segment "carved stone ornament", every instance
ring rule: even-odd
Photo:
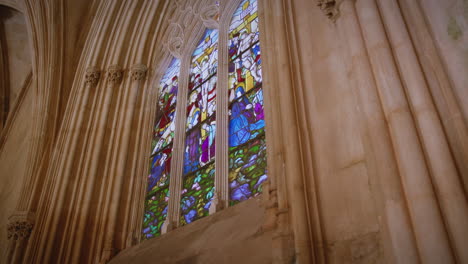
[[[141,64],[135,64],[131,69],[131,79],[134,81],[141,81],[145,79],[146,78],[147,68],[145,65]]]
[[[85,84],[88,85],[94,86],[97,85],[98,82],[100,77],[100,71],[98,68],[94,67],[90,67],[86,69],[85,78]]]
[[[9,218],[9,222],[7,226],[7,237],[9,240],[28,239],[31,234],[33,228],[35,216],[34,212],[28,211],[15,211]]]
[[[337,21],[336,20],[339,14],[339,4],[342,2],[339,0],[318,0],[318,4],[317,4],[327,17],[333,21]]]
[[[10,222],[7,226],[7,237],[10,241],[10,239],[14,240],[23,239],[28,239],[31,234],[33,228],[33,224],[31,222],[27,221],[13,221],[15,222]]]
[[[118,66],[117,65],[114,65],[110,66],[107,72],[107,81],[113,84],[115,84],[120,83],[123,77],[123,73],[122,69]]]
[[[200,13],[200,17],[204,24],[207,28],[218,28],[219,26],[218,22],[219,16],[219,12],[220,12],[218,4],[214,4],[206,7],[207,8],[202,9]]]

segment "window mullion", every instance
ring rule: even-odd
[[[228,108],[228,43],[228,26],[220,25],[218,43],[218,65],[217,98],[216,113],[217,111],[217,130],[215,144],[216,151],[215,158],[215,184],[216,196],[212,204],[216,204],[217,205],[210,208],[210,214],[227,207],[228,203],[228,140],[228,127],[229,123]]]

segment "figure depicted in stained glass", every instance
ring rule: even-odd
[[[201,158],[201,163],[202,165],[206,164],[212,160],[214,158],[215,154],[215,142],[216,126],[215,121],[211,121],[213,122],[209,122],[202,124],[201,129],[201,152],[202,150]]]
[[[190,172],[194,171],[200,167],[200,159],[199,161],[200,153],[200,146],[199,148],[201,138],[201,134],[199,129],[194,129],[186,135],[185,151],[184,156],[184,174],[190,173]]]
[[[160,83],[159,98],[159,107],[160,111],[168,111],[170,107],[174,106],[176,102],[176,97],[178,89],[178,76],[180,69],[180,60],[174,58],[170,65],[165,74],[162,78]]]
[[[187,130],[191,129],[201,122],[205,121],[209,117],[210,117],[214,114],[216,106],[216,83],[217,79],[215,75],[206,82],[197,88],[190,92],[188,97],[187,116]]]
[[[258,21],[257,4],[257,0],[244,0],[239,6],[239,7],[235,12],[232,19],[229,32],[229,57],[231,60],[235,58],[242,52],[249,48],[251,45],[259,40]]]
[[[165,147],[171,143],[174,137],[175,129],[175,108],[172,108],[170,111],[162,114],[160,120],[157,122],[155,131],[153,151],[152,154],[154,154]]]
[[[193,54],[191,68],[190,73],[189,90],[194,88],[201,84],[212,76],[217,72],[218,48],[218,31],[214,29],[207,29],[201,41],[195,50]]]
[[[150,174],[148,177],[148,192],[154,191],[161,188],[169,185],[169,176],[172,153],[172,149],[168,148],[155,155],[152,159],[152,162]]]
[[[254,88],[259,86],[262,81],[261,64],[260,49],[258,43],[257,43],[245,52],[239,57],[229,63],[229,100],[231,101],[235,99]]]
[[[230,112],[229,133],[229,146],[232,148],[241,145],[249,140],[257,137],[261,133],[263,133],[264,126],[263,101],[263,97],[262,90],[260,89],[255,93],[251,93],[246,96],[244,96],[232,103]]]
[[[202,167],[210,162],[214,159],[215,153],[215,144],[216,124],[214,120],[210,120],[193,129],[187,134],[186,139],[184,159],[184,174],[192,172]]]

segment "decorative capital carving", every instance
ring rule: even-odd
[[[146,77],[147,70],[148,70],[146,66],[142,64],[137,64],[131,67],[131,79],[134,81],[141,81],[145,79]]]
[[[8,239],[16,240],[21,239],[28,239],[31,234],[33,226],[33,224],[29,222],[25,221],[14,221],[16,222],[12,222],[7,225],[7,231]]]
[[[90,67],[86,69],[85,78],[85,84],[88,85],[93,86],[97,85],[98,82],[100,77],[100,70],[96,67]]]
[[[16,212],[11,216],[9,218],[9,222],[7,226],[7,236],[8,240],[28,239],[31,234],[34,224],[34,213],[26,211],[22,211],[20,212]]]
[[[110,66],[107,72],[107,80],[109,83],[116,84],[120,83],[123,77],[123,72],[121,68],[117,65],[113,65],[111,66]]]
[[[336,20],[339,14],[339,5],[341,2],[341,0],[318,0],[318,4],[317,4],[327,17],[333,21],[337,21]]]

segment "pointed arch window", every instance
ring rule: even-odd
[[[160,82],[157,120],[151,156],[151,167],[148,184],[142,235],[144,240],[164,233],[168,225],[179,226],[188,224],[217,210],[215,204],[221,200],[227,205],[234,205],[261,193],[261,185],[267,179],[266,162],[265,124],[263,110],[262,80],[257,0],[230,0],[232,14],[221,14],[215,18],[226,19],[228,27],[224,29],[206,29],[196,46],[187,59],[187,71],[180,71],[181,60],[177,59],[172,60]],[[187,98],[186,102],[178,101],[184,106],[175,108],[178,88]],[[227,135],[224,143],[215,142],[217,131]],[[169,182],[172,156],[174,157],[173,170],[180,171],[173,174],[170,187]],[[175,143],[177,147],[173,149],[174,135],[181,138],[181,143]],[[227,145],[215,154],[215,144]],[[185,78],[186,87],[179,87],[177,83]],[[217,96],[217,87],[224,90]],[[181,119],[176,120],[176,108]],[[217,171],[220,164],[225,169]],[[179,76],[181,72],[187,72],[185,76]],[[218,60],[224,62],[220,65],[218,70]],[[222,105],[217,107],[217,101]],[[219,45],[224,48],[218,50]]]
[[[152,153],[150,159],[150,172],[148,176],[147,194],[145,200],[145,209],[142,234],[145,239],[153,237],[161,234],[163,224],[167,216],[169,196],[170,169],[171,165],[173,147],[172,147],[175,131],[175,110],[178,88],[178,83],[180,71],[180,59],[173,59],[160,82],[158,104],[158,112],[159,116],[156,119],[153,136],[152,147]]]
[[[184,165],[180,206],[181,210],[180,225],[188,224],[200,218],[209,214],[209,209],[214,193],[215,169],[214,165],[215,153],[216,118],[215,114],[216,104],[217,65],[218,57],[218,31],[214,29],[207,29],[204,35],[195,50],[192,57],[191,63],[188,94],[186,136],[184,154]]]
[[[265,126],[263,104],[262,79],[258,21],[257,0],[243,0],[234,13],[229,30],[229,150],[229,203],[232,205],[256,195],[261,192],[261,183],[267,179],[266,170],[266,159]]]

